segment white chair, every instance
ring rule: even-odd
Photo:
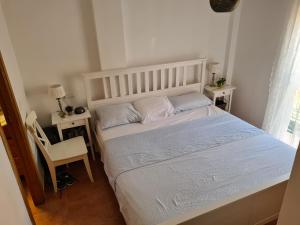
[[[49,168],[50,173],[55,192],[57,192],[56,167],[62,165],[81,160],[83,160],[89,177],[92,183],[94,182],[90,167],[90,166],[87,154],[87,149],[83,137],[81,136],[63,141],[53,145],[52,146],[48,139],[41,127],[38,123],[36,114],[33,110],[26,118],[26,126],[32,135],[36,143],[40,149],[46,161]]]

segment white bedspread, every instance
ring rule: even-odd
[[[128,225],[152,225],[161,223],[195,210],[206,209],[219,203],[249,193],[259,191],[259,188],[275,184],[288,178],[290,173],[295,153],[294,149],[275,139],[256,128],[230,115],[217,114],[213,116],[185,122],[152,130],[151,129],[142,133],[122,136],[107,140],[105,144],[107,149],[104,153],[104,163],[106,172],[114,189],[120,205],[121,211]]]
[[[161,223],[173,218],[192,212],[194,210],[209,209],[220,202],[225,202],[231,199],[234,201],[236,196],[244,196],[260,191],[262,187],[266,188],[273,185],[288,179],[290,172],[294,156],[293,151],[267,135],[261,135],[242,141],[236,142],[207,151],[196,153],[179,158],[134,170],[119,177],[116,188],[116,193],[120,206],[121,210],[128,225],[152,225]]]

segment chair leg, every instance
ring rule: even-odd
[[[55,167],[53,165],[49,165],[49,169],[53,185],[55,193],[56,191],[57,193],[57,185],[56,172]]]
[[[86,153],[83,157],[83,159],[87,172],[89,177],[91,181],[91,182],[95,182],[94,181],[91,170],[88,157]]]

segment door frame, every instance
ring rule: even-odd
[[[9,79],[8,75],[1,52],[0,53],[0,82],[1,86],[0,91],[0,104],[6,120],[7,124],[11,129],[15,135],[14,139],[19,156],[20,154],[20,159],[23,163],[24,167],[24,177],[33,201],[35,205],[39,205],[45,203],[45,196],[43,188],[35,162],[33,156],[31,148],[29,143],[28,136],[24,123],[20,114],[19,110]],[[19,177],[18,172],[16,175],[17,179]],[[11,161],[11,164],[14,165],[14,161]],[[14,158],[9,158],[12,160]]]

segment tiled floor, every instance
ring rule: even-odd
[[[51,191],[47,191],[46,196],[47,199],[45,204],[39,207],[35,207],[31,201],[29,201],[32,212],[37,225],[126,225],[121,214],[120,214],[117,201],[105,175],[102,164],[98,158],[96,162],[90,161],[95,182],[96,183],[91,183],[87,175],[82,162],[79,162],[69,165],[68,172],[78,179],[75,183],[64,191],[63,191],[62,196],[56,195]]]

